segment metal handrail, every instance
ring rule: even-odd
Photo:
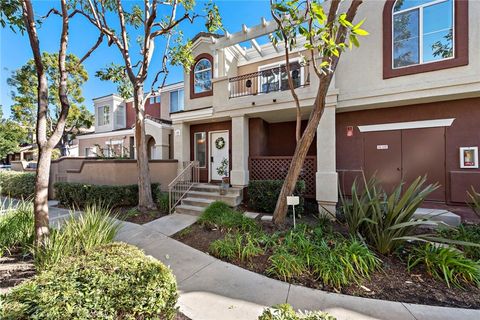
[[[168,186],[169,194],[169,213],[173,213],[173,212],[176,207],[185,196],[194,184],[199,182],[199,165],[198,161],[189,161],[191,162],[186,162],[186,166]]]

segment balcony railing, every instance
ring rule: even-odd
[[[277,67],[263,70],[256,72],[238,76],[229,79],[229,86],[230,98],[262,94],[267,94],[271,92],[275,92],[289,90],[288,78],[285,65]],[[295,88],[308,86],[310,83],[309,64],[301,64],[298,62],[294,62],[290,64],[290,70]]]

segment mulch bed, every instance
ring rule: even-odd
[[[349,285],[339,290],[326,286],[310,275],[306,274],[299,278],[294,279],[292,283],[316,289],[356,296],[402,302],[440,306],[476,309],[480,309],[480,289],[471,285],[464,290],[457,288],[449,288],[443,282],[435,280],[420,267],[415,268],[411,273],[407,272],[406,260],[396,256],[382,257],[383,269],[374,273],[370,280],[366,279],[363,283]],[[210,243],[225,236],[226,232],[218,230],[211,230],[198,224],[194,224],[188,229],[176,234],[174,238],[194,248],[207,253]],[[269,257],[274,253],[268,250],[265,254],[254,257],[250,262],[232,261],[226,261],[257,273],[273,278],[265,271],[270,267]],[[272,233],[275,229],[271,223],[263,222],[262,225],[265,232]],[[334,229],[341,231],[342,227],[334,223]]]
[[[24,281],[34,277],[36,273],[34,265],[31,256],[25,256],[18,252],[14,252],[10,255],[0,257],[0,294],[8,293],[13,287],[19,284]]]
[[[161,212],[157,210],[153,211],[150,211],[146,213],[139,212],[137,211],[133,216],[129,211],[133,209],[131,208],[124,207],[115,209],[115,210],[118,215],[117,218],[123,221],[125,221],[141,225],[152,221],[160,218],[167,215],[166,213]]]

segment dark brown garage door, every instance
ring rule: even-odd
[[[391,191],[402,179],[408,183],[411,182],[419,176],[427,175],[427,183],[433,183],[438,182],[442,186],[429,196],[427,200],[440,201],[445,201],[445,129],[443,128],[432,128],[401,130],[391,131],[369,132],[364,134],[364,146],[365,172],[368,178],[375,173],[385,190]]]

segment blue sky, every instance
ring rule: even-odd
[[[12,32],[8,27],[0,30],[0,103],[3,107],[4,117],[10,116],[11,91],[6,82],[12,71],[16,70],[32,57],[27,35]],[[249,25],[260,24],[260,17],[270,17],[268,0],[216,0],[225,27],[231,33],[240,31],[242,23]],[[92,111],[92,98],[116,92],[116,87],[112,83],[98,80],[94,75],[95,71],[106,66],[112,62],[122,64],[123,62],[117,48],[113,46],[109,47],[104,43],[84,64],[89,74],[89,79],[83,87],[83,91],[85,99],[85,105]],[[97,39],[98,35],[97,31],[82,18],[78,17],[71,20],[70,29],[69,53],[73,53],[79,56],[83,55]],[[59,44],[60,18],[52,16],[39,28],[41,51],[57,52]],[[203,21],[199,20],[196,24],[184,23],[181,28],[187,38],[192,38],[197,32],[204,31]],[[33,5],[37,15],[42,17],[47,12],[53,1],[43,0],[36,0]],[[181,68],[172,68],[167,83],[182,81],[183,74]],[[162,41],[157,43],[156,54],[153,58],[151,72],[151,78],[155,71],[156,61],[160,62]],[[201,10],[203,6],[203,1],[197,1],[197,10]],[[139,1],[127,0],[128,3],[134,3]]]

